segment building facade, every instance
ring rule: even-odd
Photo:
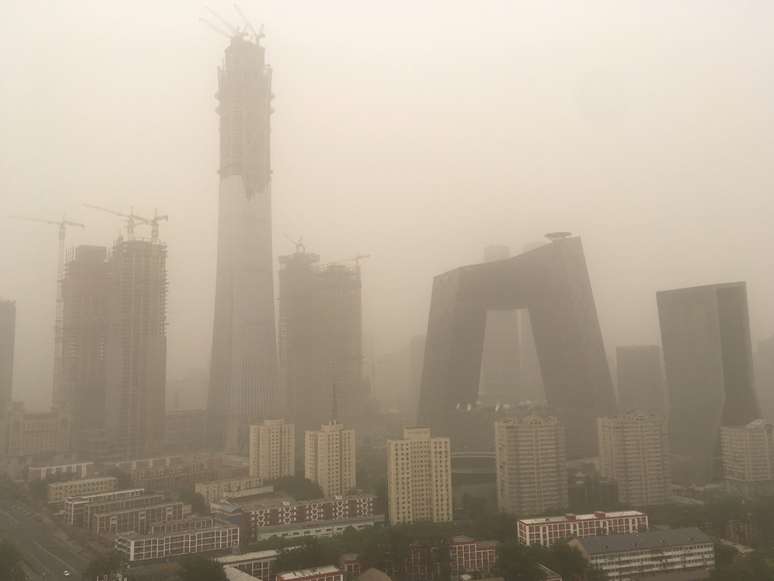
[[[293,424],[287,423],[282,419],[265,420],[260,424],[250,426],[249,443],[250,476],[267,481],[295,474],[295,428]]]
[[[661,358],[661,348],[657,345],[629,345],[616,347],[618,409],[624,412],[635,410],[647,411],[666,417],[666,396]]]
[[[130,508],[148,506],[162,501],[164,497],[160,494],[146,494],[144,489],[125,489],[112,492],[65,498],[63,504],[65,524],[78,528],[89,528],[92,514]]]
[[[194,409],[172,410],[166,412],[165,449],[170,452],[197,452],[206,448],[206,421],[207,417],[206,410]]]
[[[774,491],[774,424],[761,419],[757,419],[744,426],[725,426],[721,428],[721,454],[724,482],[729,493],[749,498],[771,495]]]
[[[547,401],[568,431],[568,458],[596,456],[595,419],[615,412],[615,399],[588,273],[580,238],[551,235],[552,242],[509,259],[462,267],[434,278],[424,364],[419,415],[419,421],[431,427],[436,434],[451,437],[456,449],[471,436],[451,419],[456,408],[476,405],[487,311],[491,309],[527,309],[540,363],[542,381]]]
[[[744,425],[761,416],[754,388],[746,283],[734,282],[657,292],[657,299],[666,377],[669,390],[669,424],[671,451],[685,466],[686,479],[702,485],[719,475],[720,426]]]
[[[70,416],[61,410],[55,408],[48,412],[28,412],[22,402],[12,402],[6,413],[3,428],[2,440],[4,444],[4,453],[9,457],[34,457],[49,456],[66,452],[70,449],[71,437],[71,425]]]
[[[107,335],[105,345],[106,377],[105,386],[105,434],[109,456],[119,458],[135,458],[157,453],[164,440],[167,334],[166,304],[167,298],[166,246],[154,240],[124,239],[119,238],[114,245],[108,260],[109,281],[107,319]]]
[[[68,497],[81,496],[111,492],[115,491],[118,483],[118,479],[114,477],[95,477],[95,478],[72,480],[49,483],[47,489],[48,503],[58,503],[63,502]]]
[[[604,573],[609,581],[632,581],[651,577],[683,579],[708,579],[711,571],[715,567],[714,540],[696,527],[646,532],[635,535],[596,536],[570,540],[570,545],[578,549],[593,567]]]
[[[216,480],[212,481],[198,482],[194,483],[194,491],[202,496],[207,503],[217,502],[222,499],[258,494],[262,492],[273,492],[273,487],[264,487],[262,479],[251,477],[244,478],[233,478]]]
[[[46,480],[52,478],[62,478],[83,479],[95,473],[96,469],[94,462],[88,461],[68,464],[48,465],[30,466],[27,471],[27,480],[31,482],[38,480]]]
[[[355,433],[353,429],[345,429],[343,425],[333,421],[320,427],[319,431],[305,431],[305,478],[318,484],[326,498],[348,494],[356,488],[356,456]]]
[[[305,430],[313,430],[333,417],[349,425],[356,425],[364,402],[362,330],[361,280],[359,266],[349,267],[341,264],[319,265],[319,255],[306,252],[301,244],[294,254],[280,257],[279,351],[282,386],[287,399],[287,412],[302,437]],[[332,411],[332,393],[336,391],[336,410]]]
[[[430,428],[420,427],[410,427],[403,430],[403,440],[387,440],[387,477],[389,517],[392,525],[405,524],[421,521],[440,522],[448,522],[452,520],[452,499],[450,439],[445,437],[432,437]]]
[[[556,417],[544,417],[530,415],[523,418],[507,418],[495,422],[495,449],[497,480],[497,496],[499,510],[513,514],[538,514],[552,509],[556,510],[568,506],[568,484],[566,468],[565,430]]]
[[[604,535],[637,534],[649,530],[649,524],[647,514],[637,511],[621,511],[611,512],[597,511],[593,513],[577,515],[573,514],[525,519],[520,519],[517,524],[517,535],[520,543],[528,546],[537,545],[545,547],[549,547],[561,541],[575,537],[583,537]]]
[[[63,313],[62,334],[62,376],[58,391],[54,395],[54,403],[69,413],[72,419],[72,442],[74,451],[85,454],[91,452],[91,441],[104,438],[106,394],[105,390],[106,374],[106,350],[108,323],[108,294],[110,289],[106,247],[96,246],[79,246],[69,254],[64,269],[62,284]]]
[[[448,544],[450,564],[450,572],[452,578],[467,574],[485,575],[493,571],[497,563],[497,541],[479,541],[465,536],[457,536],[452,538]]]
[[[191,517],[179,520],[171,520],[152,524],[147,534],[132,532],[119,534],[114,541],[115,549],[125,557],[126,561],[131,563],[141,561],[167,559],[186,555],[219,551],[230,551],[239,547],[240,539],[240,530],[238,526],[220,521],[212,517]]]
[[[293,571],[280,572],[276,577],[276,581],[344,581],[343,573],[335,566],[330,565],[313,568]]]
[[[631,412],[623,415],[598,419],[599,447],[599,467],[601,476],[616,482],[618,486],[618,498],[623,504],[638,507],[667,504],[671,496],[671,469],[669,447],[669,437],[665,420],[660,416],[643,412]]]
[[[0,419],[10,405],[12,400],[13,373],[15,346],[15,338],[16,306],[14,302],[5,300],[0,300]]]
[[[132,531],[141,535],[145,534],[151,529],[151,525],[168,521],[183,519],[186,514],[186,510],[183,503],[164,501],[154,504],[106,512],[92,513],[89,529],[94,535],[101,535],[123,533]]]
[[[275,564],[280,554],[278,550],[266,550],[246,553],[238,555],[229,555],[216,558],[217,562],[225,566],[233,567],[254,577],[265,580],[270,580],[274,578],[275,570]]]
[[[257,36],[234,35],[225,51],[225,58],[218,72],[218,104],[220,148],[218,219],[218,243],[213,338],[208,405],[208,440],[215,446],[233,452],[247,450],[249,424],[264,418],[276,417],[282,413],[277,373],[272,242],[270,134],[270,118],[272,110],[271,69],[266,62],[265,50]]]

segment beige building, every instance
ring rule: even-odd
[[[264,420],[261,424],[250,425],[249,450],[250,475],[267,481],[295,474],[295,428],[293,424],[286,423],[284,419]]]
[[[0,441],[4,453],[10,457],[16,457],[46,455],[67,452],[70,446],[70,419],[68,415],[55,408],[48,412],[27,412],[23,403],[14,401],[0,423],[1,428]]]
[[[272,491],[273,487],[264,487],[261,478],[247,477],[241,478],[222,479],[195,483],[194,488],[195,492],[202,495],[207,503],[212,503],[224,499],[235,497],[252,495]]]
[[[48,503],[55,503],[63,502],[65,498],[69,497],[82,496],[116,491],[118,479],[115,477],[98,477],[92,478],[49,483],[48,488]]]
[[[552,509],[560,509],[568,506],[568,485],[567,480],[565,430],[556,417],[531,415],[523,418],[507,418],[495,422],[495,441],[498,507],[500,511],[521,515],[540,514]]]
[[[665,420],[661,416],[644,412],[635,411],[613,417],[598,418],[599,458],[601,476],[617,482],[620,501],[624,504],[636,507],[665,504],[669,500],[671,493],[671,475],[668,433]]]
[[[447,522],[452,520],[452,499],[450,439],[445,437],[432,437],[430,427],[410,427],[404,428],[402,440],[387,440],[387,472],[389,516],[391,524],[413,523],[418,521]]]
[[[345,429],[342,424],[333,421],[327,424],[322,425],[319,431],[305,431],[305,477],[310,480],[319,484],[325,497],[341,496],[347,494],[356,487],[356,464],[355,431],[351,429]]]
[[[721,428],[721,451],[723,475],[727,489],[731,493],[749,497],[771,494],[774,490],[774,425],[762,419],[757,419],[744,426],[726,426]]]

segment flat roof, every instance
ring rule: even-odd
[[[642,516],[648,516],[644,513],[639,511],[630,510],[628,511],[613,511],[609,512],[601,511],[594,513],[575,515],[567,515],[543,517],[523,519],[519,519],[518,523],[523,523],[529,525],[559,523],[564,522],[587,521],[598,520],[612,518],[622,518]]]
[[[281,553],[276,550],[266,550],[264,551],[258,551],[236,555],[229,555],[216,558],[216,561],[225,565],[232,563],[240,563],[248,561],[275,558]]]
[[[581,544],[586,552],[590,555],[620,552],[626,552],[634,550],[651,549],[699,544],[713,544],[712,538],[694,526],[687,528],[660,530],[631,534],[585,537],[574,540]]]
[[[329,574],[341,573],[339,568],[332,565],[318,567],[278,573],[277,577],[286,580],[303,579],[307,577]]]

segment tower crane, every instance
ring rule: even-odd
[[[159,221],[168,221],[169,216],[165,214],[160,216],[157,209],[154,209],[154,213],[153,218],[147,219],[139,216],[135,216],[135,217],[151,227],[151,241],[155,243],[159,238]]]
[[[99,206],[88,204],[84,204],[84,207],[97,210],[127,219],[127,235],[130,240],[134,240],[134,229],[138,221],[142,223],[147,223],[147,220],[135,214],[133,208],[130,208],[129,214],[123,213]]]
[[[58,234],[57,275],[56,300],[55,344],[53,382],[54,396],[54,402],[58,403],[61,375],[63,364],[63,295],[62,288],[64,273],[65,238],[68,227],[77,227],[85,229],[85,224],[69,220],[63,216],[62,220],[56,221],[24,216],[10,216],[14,219],[25,221],[43,223],[58,226]]]
[[[360,261],[370,258],[372,256],[369,254],[360,254],[353,257],[334,261],[321,265],[321,267],[325,267],[337,265],[344,263],[350,262],[354,262],[357,269],[359,270],[360,266]]]

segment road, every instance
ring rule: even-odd
[[[90,558],[59,529],[54,524],[47,515],[38,514],[29,506],[17,500],[0,499],[0,539],[10,539],[22,555],[30,573],[31,581],[83,581],[80,573],[88,564]],[[71,576],[64,576],[64,570],[70,570]]]

